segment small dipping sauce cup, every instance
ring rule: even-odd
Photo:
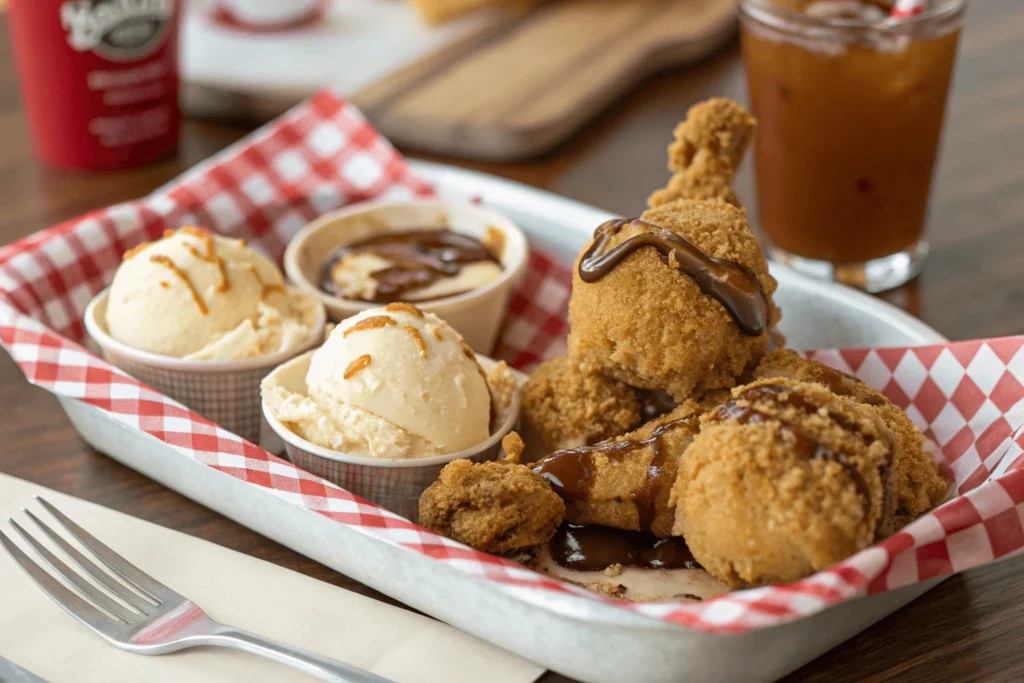
[[[283,265],[290,280],[322,301],[332,321],[341,321],[362,311],[388,303],[346,298],[326,291],[322,286],[325,265],[330,263],[340,247],[378,236],[385,237],[390,234],[449,229],[454,233],[484,241],[492,234],[500,244],[497,255],[502,271],[497,280],[469,290],[429,299],[396,299],[414,304],[423,311],[436,314],[455,328],[478,353],[490,354],[498,339],[514,289],[525,274],[528,266],[529,248],[524,233],[506,217],[486,207],[457,201],[434,199],[416,200],[360,203],[323,215],[299,231],[286,248]]]
[[[845,0],[811,3],[801,0],[740,0],[742,51],[752,109],[759,122],[755,142],[755,159],[761,227],[773,258],[808,276],[837,280],[872,292],[900,286],[919,274],[929,247],[923,237],[933,173],[966,0],[939,0],[924,5],[919,13],[903,18],[889,18],[879,5],[860,13],[871,2],[851,3]]]

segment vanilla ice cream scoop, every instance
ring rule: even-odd
[[[109,336],[137,350],[189,360],[227,360],[248,358],[288,350],[297,350],[314,340],[318,303],[306,294],[286,288],[282,274],[273,263],[246,246],[244,241],[221,237],[204,230],[189,227],[166,233],[164,238],[129,251],[113,277],[104,318]]]
[[[382,308],[368,310],[345,320],[335,328],[324,345],[313,354],[306,378],[308,396],[325,411],[340,406],[367,412],[428,443],[430,453],[447,454],[469,448],[487,439],[490,431],[491,397],[486,378],[472,351],[457,332],[440,318],[404,303],[395,303]]]

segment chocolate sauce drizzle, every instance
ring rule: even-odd
[[[719,407],[710,418],[711,423],[731,419],[743,424],[778,422],[793,440],[793,451],[807,460],[822,459],[839,464],[850,478],[863,498],[866,516],[871,508],[870,490],[863,476],[850,461],[848,454],[828,448],[794,424],[780,416],[767,414],[750,405],[741,405],[734,399]],[[790,388],[783,385],[770,384],[753,387],[743,392],[739,397],[750,403],[767,400],[787,404],[807,414],[816,414],[820,407],[808,401]],[[840,415],[830,413],[829,417],[846,430],[857,434],[866,441],[870,440],[855,423]]]
[[[856,385],[862,384],[860,380],[854,376],[822,364],[817,369],[818,381],[826,385],[836,394],[840,396],[854,397],[861,402],[876,407],[886,404],[887,400],[876,395],[866,393],[860,396],[854,396],[854,392],[849,386],[850,380]]]
[[[621,462],[629,453],[649,445],[654,453],[645,480],[641,487],[630,494],[630,501],[636,505],[641,529],[648,529],[655,516],[659,481],[666,462],[667,454],[661,437],[682,426],[695,427],[698,415],[694,414],[668,422],[655,429],[648,438],[639,440],[604,441],[594,445],[556,451],[538,462],[533,469],[547,481],[556,493],[569,500],[585,500],[593,488],[595,471],[594,454],[602,453],[613,463]]]
[[[759,336],[768,330],[771,308],[767,297],[760,283],[751,271],[736,262],[709,256],[679,235],[636,217],[635,219],[616,219],[605,222],[595,230],[593,242],[579,262],[578,273],[584,283],[593,283],[604,277],[633,252],[644,247],[656,248],[666,263],[678,269],[693,279],[703,292],[721,303],[743,333],[748,336]],[[606,251],[610,239],[627,226],[648,228],[649,232],[640,233]]]
[[[373,296],[364,300],[375,303],[389,303],[401,300],[408,292],[426,287],[441,279],[457,275],[465,264],[488,261],[501,265],[499,260],[480,240],[443,228],[435,229],[386,232],[355,241],[338,248],[325,264],[321,274],[321,289],[337,296],[346,296],[332,276],[334,267],[347,256],[360,253],[376,255],[391,262],[391,266],[371,273],[378,286]]]
[[[549,549],[555,562],[566,568],[577,571],[601,571],[616,564],[651,569],[701,568],[694,558],[683,539],[679,537],[659,538],[649,533],[628,531],[593,525],[578,525],[566,523],[561,526],[549,543]]]

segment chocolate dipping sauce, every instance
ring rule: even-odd
[[[362,297],[361,300],[381,304],[400,301],[411,291],[422,289],[444,278],[457,276],[465,265],[481,262],[490,262],[501,265],[496,255],[478,239],[443,228],[436,229],[397,231],[377,234],[343,245],[334,252],[324,265],[321,274],[321,288],[329,294],[342,297],[346,296],[333,277],[334,270],[346,257],[357,254],[373,254],[393,264],[370,274],[377,284],[373,297]],[[462,292],[443,294],[448,297]]]
[[[549,543],[549,550],[556,563],[565,568],[577,571],[602,571],[616,564],[651,569],[701,569],[683,540],[679,537],[659,538],[649,533],[628,531],[593,525],[579,525],[564,523]]]
[[[602,453],[612,462],[619,462],[633,451],[648,446],[652,447],[653,455],[644,484],[630,495],[630,499],[636,506],[641,527],[647,529],[655,516],[658,485],[667,455],[662,442],[663,435],[684,426],[693,428],[699,416],[692,415],[660,425],[647,439],[612,441],[604,441],[594,445],[556,451],[534,465],[533,470],[541,475],[561,497],[572,500],[581,500],[587,498],[593,486],[594,464],[594,454]]]
[[[578,273],[583,282],[592,283],[602,279],[624,260],[638,249],[648,247],[656,249],[666,263],[693,279],[703,292],[721,303],[743,333],[748,336],[759,336],[768,330],[771,308],[767,297],[760,283],[751,271],[734,261],[708,256],[678,234],[638,218],[609,220],[595,230],[593,242],[580,259]],[[611,239],[627,226],[645,228],[649,230],[629,238],[611,249],[607,248]]]

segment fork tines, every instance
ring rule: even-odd
[[[82,528],[44,499],[36,495],[36,500],[56,521],[58,526],[92,555],[91,559],[31,511],[24,508],[24,513],[34,524],[65,556],[63,560],[13,518],[7,520],[25,542],[53,571],[76,590],[71,590],[58,580],[0,531],[0,544],[43,590],[71,615],[102,632],[106,626],[108,637],[118,635],[109,630],[121,631],[145,620],[162,606],[165,601],[178,595],[141,571]],[[80,571],[74,569],[65,562],[68,557]],[[97,562],[109,570],[103,570]]]

